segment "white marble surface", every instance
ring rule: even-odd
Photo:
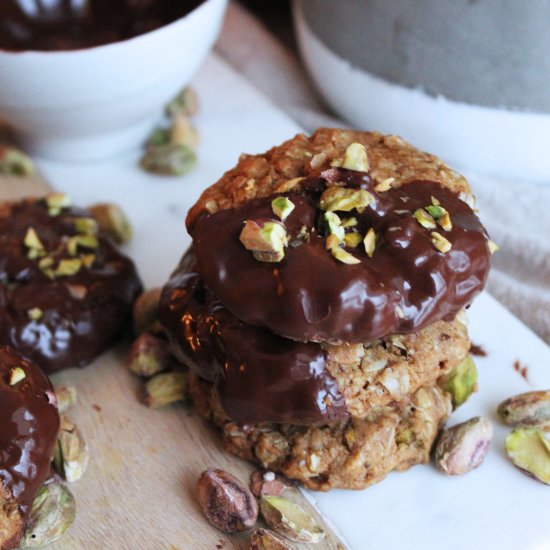
[[[497,404],[510,395],[533,389],[550,388],[550,349],[490,296],[485,294],[471,307],[471,339],[485,348],[489,356],[477,359],[480,376],[480,391],[452,416],[451,424],[481,413],[495,420],[496,432],[492,448],[484,464],[477,470],[462,478],[447,478],[430,466],[418,466],[405,473],[391,474],[380,484],[361,492],[335,491],[328,494],[312,494],[320,508],[333,523],[354,550],[396,550],[400,549],[475,550],[485,548],[504,550],[550,550],[550,523],[547,517],[550,506],[550,488],[523,475],[509,463],[503,450],[503,442],[509,430],[497,424],[494,412]],[[69,192],[77,203],[84,205],[105,200],[119,202],[128,211],[135,229],[135,237],[126,250],[135,260],[146,286],[162,285],[189,242],[183,223],[186,213],[200,192],[234,164],[241,152],[259,152],[292,136],[299,128],[213,55],[194,81],[201,101],[201,111],[196,121],[201,137],[198,167],[185,177],[175,179],[151,176],[136,168],[137,152],[110,164],[62,164],[39,160],[41,172],[56,189]],[[528,383],[512,368],[515,359],[528,366]]]

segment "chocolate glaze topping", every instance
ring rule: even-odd
[[[0,49],[16,51],[33,50],[49,51],[54,50],[71,50],[107,44],[131,38],[161,27],[182,17],[200,5],[205,0],[52,0],[0,0]]]
[[[74,259],[67,249],[69,238],[76,234],[75,219],[90,218],[90,214],[78,208],[64,208],[59,215],[51,216],[44,200],[32,200],[8,205],[0,210],[0,344],[10,345],[38,363],[47,372],[53,372],[67,367],[84,366],[109,347],[122,333],[130,320],[132,303],[142,289],[133,262],[119,253],[108,238],[98,234],[98,248],[79,247],[76,257],[92,258],[93,262],[88,268],[84,265],[73,275],[48,276],[48,270],[40,267],[40,262],[45,256],[53,259],[51,270],[55,270],[61,260]],[[29,258],[29,249],[23,243],[29,228],[33,228],[44,246],[44,256],[33,259]],[[40,313],[32,319],[32,311]]]
[[[284,222],[290,241],[283,260],[277,263],[260,262],[238,240],[245,220],[277,219],[271,208],[272,197],[252,200],[240,207],[201,216],[191,230],[200,274],[206,285],[227,309],[246,324],[266,327],[277,334],[300,341],[342,341],[352,343],[366,342],[395,333],[415,332],[440,319],[450,320],[480,292],[486,280],[490,261],[486,232],[471,208],[456,195],[436,182],[414,181],[399,188],[377,193],[367,173],[333,167],[304,181],[301,192],[287,195],[296,207]],[[366,188],[376,199],[362,211],[338,212],[341,218],[355,217],[358,223],[356,228],[363,236],[371,226],[379,236],[373,257],[368,257],[362,245],[347,250],[362,261],[356,265],[347,265],[336,260],[326,248],[326,226],[319,206],[319,196],[327,185],[342,182],[347,188]],[[433,196],[450,215],[453,229],[445,231],[440,227],[431,230],[421,226],[413,216],[415,210],[432,204]],[[437,231],[452,243],[452,249],[445,254],[437,250],[431,242],[431,231]],[[309,235],[300,241],[298,234],[304,225]]]
[[[263,328],[246,325],[233,316],[204,286],[197,271],[193,252],[189,251],[183,258],[164,289],[160,305],[159,316],[180,358],[206,380],[214,382],[224,409],[231,418],[242,423],[269,421],[273,422],[307,424],[342,420],[348,417],[347,409],[336,383],[325,368],[325,355],[319,344],[298,343],[273,334]]]
[[[11,493],[24,517],[28,515],[34,499],[39,489],[48,477],[60,426],[59,414],[52,398],[53,390],[50,382],[37,365],[25,358],[8,346],[0,346],[0,481]],[[18,366],[25,372],[25,378],[10,386],[10,371]]]

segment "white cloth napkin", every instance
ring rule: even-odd
[[[550,176],[548,185],[520,181],[505,181],[464,171],[475,193],[481,217],[489,232],[492,240],[501,248],[493,257],[493,265],[488,284],[489,291],[550,344]],[[239,4],[230,2],[223,29],[216,47],[218,53],[231,65],[280,108],[288,113],[304,130],[309,132],[320,126],[346,127],[351,125],[331,116],[312,87],[297,56],[280,42],[253,16]]]

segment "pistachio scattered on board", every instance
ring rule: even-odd
[[[488,419],[481,417],[475,417],[467,421],[442,431],[435,447],[435,463],[438,468],[449,475],[462,475],[481,465],[489,449],[492,440],[493,432],[492,424]]]
[[[543,431],[537,428],[530,427],[526,428],[517,428],[510,433],[506,439],[505,444],[505,448],[509,457],[518,468],[545,484],[550,485],[550,441],[547,440]]]
[[[155,375],[147,381],[144,385],[141,397],[144,404],[151,408],[159,408],[185,399],[187,394],[187,376],[185,372],[176,371],[172,371]]]
[[[442,389],[450,394],[452,399],[453,408],[456,408],[463,404],[477,389],[477,379],[478,375],[476,367],[471,355],[469,355],[445,377],[441,383]]]
[[[35,172],[35,167],[33,162],[30,157],[29,157],[21,151],[11,146],[4,145],[0,145],[0,173],[2,174],[14,176],[32,176]]]
[[[57,407],[60,414],[63,414],[69,410],[77,401],[77,391],[75,387],[71,386],[61,386],[55,388],[55,393],[57,400]]]
[[[192,89],[186,88],[167,105],[166,113],[169,118],[169,128],[157,128],[152,134],[140,162],[141,167],[145,170],[156,174],[177,176],[183,175],[192,169],[196,163],[195,151],[198,140],[198,133],[190,121],[190,117],[194,116],[198,109],[198,103],[196,95]]]
[[[125,213],[118,205],[111,203],[98,203],[87,208],[97,221],[100,230],[111,238],[116,244],[125,244],[132,238],[132,227]]]
[[[550,390],[544,391],[534,391],[521,394],[505,400],[498,406],[497,413],[502,422],[513,427],[536,427],[546,431],[550,431]]]
[[[256,523],[258,515],[258,506],[256,500],[249,489],[236,478],[224,470],[211,468],[202,473],[197,483],[197,499],[205,516],[212,525],[226,533],[236,533],[252,528]]]
[[[271,496],[267,495],[262,497],[260,503],[260,507],[262,515],[267,524],[271,528],[277,533],[291,540],[299,542],[316,543],[320,542],[326,535],[322,528],[317,522],[315,518],[298,505],[283,497],[279,496]]]
[[[142,332],[134,341],[130,349],[128,360],[128,367],[131,372],[139,376],[148,378],[164,371],[168,370],[173,363],[173,359],[167,341],[148,332]]]
[[[32,505],[25,534],[20,549],[24,550],[28,548],[35,548],[44,546],[57,540],[64,534],[74,521],[76,510],[76,506],[74,498],[66,484],[57,478],[52,478],[41,487]]]
[[[60,432],[53,462],[55,468],[59,475],[69,482],[77,481],[82,477],[86,470],[89,462],[89,450],[87,445],[80,432],[73,422],[69,420],[66,416],[61,415],[61,423]]]
[[[162,290],[161,288],[155,288],[144,291],[134,302],[133,311],[133,318],[134,332],[138,335],[145,331],[148,331],[156,334],[161,332],[161,327],[158,321],[158,306]]]
[[[252,532],[249,541],[249,550],[292,550],[283,541],[270,531],[262,528],[259,528]]]

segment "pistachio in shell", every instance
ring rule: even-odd
[[[546,431],[550,431],[550,390],[544,391],[536,391],[523,393],[512,397],[500,403],[497,409],[497,413],[500,419],[507,425],[514,427],[536,427]]]
[[[476,367],[471,355],[468,356],[444,378],[441,385],[443,390],[449,393],[452,399],[453,408],[456,408],[463,404],[477,389],[477,381],[478,375]]]

